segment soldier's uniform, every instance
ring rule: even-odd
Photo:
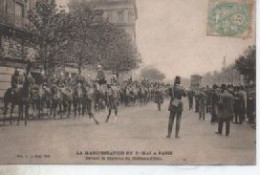
[[[179,85],[181,79],[176,77],[174,85],[174,87],[170,88],[169,91],[169,95],[171,98],[168,110],[170,111],[169,121],[168,126],[168,133],[167,137],[169,138],[171,136],[172,130],[173,125],[175,117],[176,115],[176,124],[175,137],[178,138],[179,136],[180,124],[183,108],[183,106],[182,97],[187,95],[186,94],[184,88],[183,88]],[[177,84],[176,82],[177,80]],[[179,80],[179,83],[178,82]]]
[[[77,85],[79,83],[83,86],[87,85],[86,84],[86,79],[83,75],[79,74],[76,78]]]
[[[107,83],[105,75],[105,72],[103,70],[99,70],[97,74],[97,75],[96,79],[98,84],[101,85],[106,84]]]
[[[15,73],[16,74],[12,75],[11,80],[11,87],[15,89],[16,88],[17,88],[18,83],[19,79],[18,81],[19,77],[19,73],[15,72]]]

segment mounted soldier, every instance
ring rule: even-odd
[[[14,73],[11,78],[11,84],[12,94],[16,92],[19,85],[21,85],[23,82],[23,78],[20,74],[19,76],[19,72],[17,68],[16,68]]]
[[[76,78],[76,82],[77,84],[81,84],[82,86],[82,87],[86,85],[86,78],[82,75],[82,71],[80,69],[79,73]]]
[[[105,73],[101,65],[98,65],[98,70],[96,78],[96,82],[97,82],[99,86],[101,86],[107,83]]]

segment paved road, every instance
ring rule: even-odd
[[[167,104],[164,104],[162,112],[157,111],[154,103],[149,105],[140,107],[139,106],[122,109],[119,114],[118,120],[105,123],[105,113],[98,113],[96,118],[100,121],[100,125],[96,125],[87,117],[83,117],[75,119],[70,118],[60,120],[46,119],[43,121],[29,121],[29,125],[11,126],[0,127],[0,164],[5,163],[57,163],[62,164],[66,163],[91,164],[104,164],[108,163],[113,164],[183,164],[187,165],[192,164],[255,164],[256,160],[256,146],[255,141],[256,135],[255,131],[248,124],[238,125],[231,125],[231,132],[229,137],[214,135],[218,125],[211,125],[209,121],[211,116],[207,115],[205,121],[198,121],[198,114],[187,110],[184,111],[181,124],[180,139],[170,138],[166,139],[168,119]],[[99,155],[85,155],[80,155],[81,151],[88,151],[89,154],[93,151],[126,151],[133,152],[132,156],[122,156],[120,152],[105,157],[111,161],[103,161]],[[157,155],[148,155],[150,152]],[[146,154],[142,155],[143,150]],[[119,160],[123,157],[125,160]],[[126,160],[125,157],[131,158]],[[135,159],[136,161],[130,160]]]

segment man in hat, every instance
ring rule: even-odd
[[[248,120],[250,124],[255,124],[256,107],[256,93],[255,86],[254,84],[250,84],[249,87],[247,95],[247,114]]]
[[[218,131],[215,133],[221,135],[222,133],[223,123],[225,123],[226,127],[226,133],[225,131],[226,136],[228,136],[230,132],[230,121],[233,117],[233,109],[234,99],[232,95],[233,94],[230,94],[225,84],[222,84],[221,89],[222,91],[220,95],[220,98],[218,106],[219,111],[218,126]]]
[[[98,72],[96,78],[97,83],[100,85],[106,84],[107,83],[106,80],[105,73],[101,65],[98,65]]]
[[[176,76],[173,87],[169,89],[169,95],[171,98],[168,110],[170,111],[169,121],[168,126],[168,133],[167,138],[170,138],[175,117],[176,117],[176,123],[175,138],[179,138],[179,134],[181,118],[183,109],[183,106],[182,97],[187,95],[183,87],[180,86],[181,80],[180,76]]]
[[[18,83],[19,79],[19,70],[18,72],[17,68],[15,68],[15,71],[11,78],[11,86],[13,89],[17,88]]]
[[[212,87],[212,90],[210,94],[211,108],[211,121],[209,122],[213,123],[217,121],[217,110],[219,98],[219,95],[217,91],[218,86],[215,83]]]
[[[198,98],[199,114],[199,120],[203,119],[204,120],[205,120],[205,116],[206,104],[207,96],[204,91],[204,88],[201,88],[198,93]]]

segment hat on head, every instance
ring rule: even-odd
[[[176,76],[174,81],[174,85],[179,84],[181,83],[181,79],[180,76]]]
[[[226,90],[227,89],[226,84],[222,84],[221,87],[222,90]]]
[[[215,84],[211,87],[214,89],[217,89],[218,86]]]

